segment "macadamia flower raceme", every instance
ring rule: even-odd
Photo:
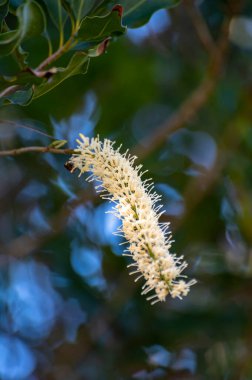
[[[100,193],[102,198],[111,200],[115,204],[112,211],[123,223],[116,233],[128,239],[129,245],[124,254],[130,256],[134,261],[128,266],[133,269],[130,274],[136,274],[136,281],[141,278],[145,278],[145,283],[142,288],[142,295],[148,295],[147,299],[153,304],[159,301],[165,301],[167,295],[180,298],[187,295],[195,280],[187,282],[181,279],[181,274],[188,264],[182,260],[183,258],[170,253],[171,241],[168,223],[162,224],[158,222],[161,212],[161,206],[156,204],[160,201],[160,196],[153,192],[153,184],[148,180],[142,181],[142,165],[134,167],[135,156],[130,156],[127,152],[121,155],[120,148],[113,149],[114,143],[107,139],[101,142],[98,137],[89,139],[81,134],[76,152],[70,159],[72,170],[79,169],[81,174],[87,172],[93,173],[86,179],[90,181],[97,180],[101,183],[95,189]]]

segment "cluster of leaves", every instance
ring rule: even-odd
[[[137,26],[146,22],[154,11],[160,8],[176,5],[180,0],[159,0],[154,2],[147,0],[123,0],[120,6],[113,1],[103,0],[77,0],[45,0],[39,3],[35,0],[18,1],[14,0],[0,0],[0,24],[1,28],[0,41],[0,104],[12,104],[26,105],[35,99],[51,90],[63,81],[76,74],[83,74],[87,72],[90,59],[101,55],[105,50],[110,39],[123,34],[127,28],[122,25],[122,17],[124,12],[123,23],[130,26]]]

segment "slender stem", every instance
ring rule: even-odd
[[[20,85],[13,85],[9,87],[8,87],[1,92],[0,94],[0,98],[4,97],[8,95],[10,95],[16,91],[20,88]]]
[[[22,124],[18,122],[11,120],[7,120],[9,119],[1,120],[0,118],[0,124],[13,126],[13,128],[23,128],[29,130],[33,132],[47,137],[53,140],[55,140],[55,137],[44,132],[38,129],[32,127],[28,125]]]
[[[52,63],[58,59],[72,47],[72,43],[74,42],[74,35],[72,35],[66,43],[51,55],[48,57],[42,62],[40,64],[35,70],[36,71],[40,71],[42,70]]]
[[[77,16],[76,23],[76,28],[78,28],[80,24],[81,14],[82,9],[84,5],[84,0],[80,0],[80,2]]]
[[[47,41],[48,45],[48,56],[51,56],[53,53],[53,48],[52,44],[48,31],[45,31],[45,37]]]
[[[137,145],[131,154],[135,154],[139,157],[144,158],[154,151],[165,142],[167,137],[182,127],[192,119],[207,102],[210,96],[217,85],[221,74],[228,47],[228,28],[230,19],[228,19],[223,22],[221,35],[216,46],[215,54],[209,56],[209,63],[205,75],[199,85],[192,92],[180,106],[178,110],[173,113],[170,118],[153,131],[153,133],[142,140],[138,146]]]
[[[59,149],[51,147],[50,147],[30,146],[28,147],[24,147],[15,149],[7,150],[0,151],[0,156],[14,156],[22,154],[31,152],[44,153],[63,154],[67,155],[71,155],[74,153],[76,153],[74,149]]]
[[[72,33],[70,37],[67,42],[63,45],[63,23],[62,16],[63,15],[59,14],[60,20],[60,45],[57,51],[56,51],[48,57],[42,62],[39,65],[34,71],[40,71],[42,70],[55,61],[60,58],[60,57],[74,46],[77,44],[74,40],[75,34],[78,30],[80,22],[79,18],[81,14],[81,10],[83,6],[84,2],[81,0],[81,2],[79,8],[78,17],[76,21],[76,23],[74,23],[72,16],[70,16],[72,25]]]
[[[60,36],[59,47],[60,49],[64,44],[64,32],[62,16],[61,8],[61,4],[60,0],[58,0],[58,6],[59,22],[59,32]]]
[[[194,1],[192,0],[185,0],[185,6],[195,28],[199,38],[203,46],[205,47],[206,51],[212,55],[219,52],[217,52],[217,47],[206,22]]]

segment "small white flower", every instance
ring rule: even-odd
[[[123,223],[116,233],[129,241],[129,246],[124,253],[133,259],[133,263],[127,266],[134,269],[129,273],[138,275],[135,281],[143,277],[146,281],[142,288],[142,294],[147,294],[153,290],[153,295],[146,297],[153,304],[160,301],[165,301],[167,295],[180,298],[187,295],[191,285],[196,284],[195,279],[188,282],[180,280],[181,272],[187,267],[187,263],[182,258],[170,253],[171,237],[169,229],[169,223],[159,223],[158,220],[161,214],[160,210],[162,206],[156,205],[160,200],[160,196],[153,192],[153,184],[148,180],[142,181],[141,177],[143,174],[141,165],[134,167],[136,156],[131,156],[127,153],[121,154],[119,149],[113,149],[114,143],[107,139],[101,142],[98,137],[89,139],[80,133],[81,140],[77,140],[78,146],[70,160],[72,171],[79,169],[81,174],[88,171],[92,173],[87,180],[101,182],[95,189],[100,193],[102,198],[109,199],[115,204],[112,211]]]

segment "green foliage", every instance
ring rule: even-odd
[[[33,37],[42,33],[45,27],[45,16],[42,9],[38,3],[32,0],[29,0],[18,8],[16,13],[18,21],[18,27],[17,29],[1,33],[0,38],[0,55],[8,55],[12,53],[24,41],[29,38]]]
[[[89,60],[89,56],[82,52],[76,52],[72,57],[69,63],[68,63],[67,67],[63,68],[57,68],[57,71],[52,73],[50,80],[44,78],[42,83],[36,86],[34,93],[34,99],[42,95],[51,90],[65,80],[70,77],[79,74],[86,74],[88,68]]]
[[[17,15],[19,23],[18,33],[19,33],[20,42],[26,39],[39,35],[44,31],[46,24],[45,16],[43,11],[40,5],[36,1],[32,0],[28,0],[28,1],[20,6],[17,11]]]
[[[81,21],[79,29],[74,37],[77,42],[84,42],[88,41],[90,42],[97,43],[101,42],[109,36],[120,35],[123,31],[120,21],[120,15],[116,8],[112,13],[108,14],[103,17],[98,16],[90,17],[86,17]]]
[[[179,0],[137,0],[139,1],[131,0],[123,0],[121,5],[125,6],[125,16],[124,20],[127,25],[135,26],[139,26],[147,22],[153,13],[159,9],[164,8],[168,8],[176,6],[181,1]]]
[[[75,0],[44,0],[40,4],[35,0],[25,0],[17,7],[13,1],[3,0],[0,4],[0,22],[2,26],[0,37],[0,69],[1,73],[0,84],[0,105],[11,104],[27,105],[34,99],[50,91],[66,79],[74,75],[87,73],[90,59],[99,56],[105,52],[109,40],[125,33],[126,27],[122,25],[123,12],[125,15],[124,22],[131,27],[146,22],[152,13],[160,8],[175,6],[179,0],[158,0],[154,5],[152,1],[141,1],[123,0],[123,7],[114,1],[102,0],[93,1]],[[12,25],[17,25],[13,29]]]
[[[121,15],[116,8],[101,16],[86,16],[80,1],[78,10],[75,2],[71,3],[64,2],[64,8],[61,2],[57,2],[45,1],[50,18],[54,22],[54,26],[50,25],[51,21],[47,22],[50,27],[46,27],[46,13],[40,5],[33,0],[29,0],[19,6],[15,12],[18,24],[17,28],[13,30],[8,30],[0,35],[0,55],[11,56],[8,58],[17,60],[18,66],[18,70],[10,77],[3,76],[1,83],[1,98],[2,104],[11,103],[24,105],[52,89],[66,79],[74,75],[87,72],[89,57],[94,57],[103,53],[105,49],[99,49],[100,45],[102,41],[125,32],[125,27],[122,26],[121,19]],[[25,62],[24,60],[23,49],[25,49],[25,41],[41,35],[47,37],[49,46],[48,53],[36,68],[32,68],[30,64],[31,55],[36,55],[36,48],[29,52],[30,54],[25,56]],[[53,53],[52,48],[54,42],[50,36],[53,35],[53,29],[56,25],[58,32],[59,46]],[[79,54],[74,50],[80,50]]]
[[[59,149],[60,148],[64,147],[67,143],[67,140],[55,140],[48,146]]]

